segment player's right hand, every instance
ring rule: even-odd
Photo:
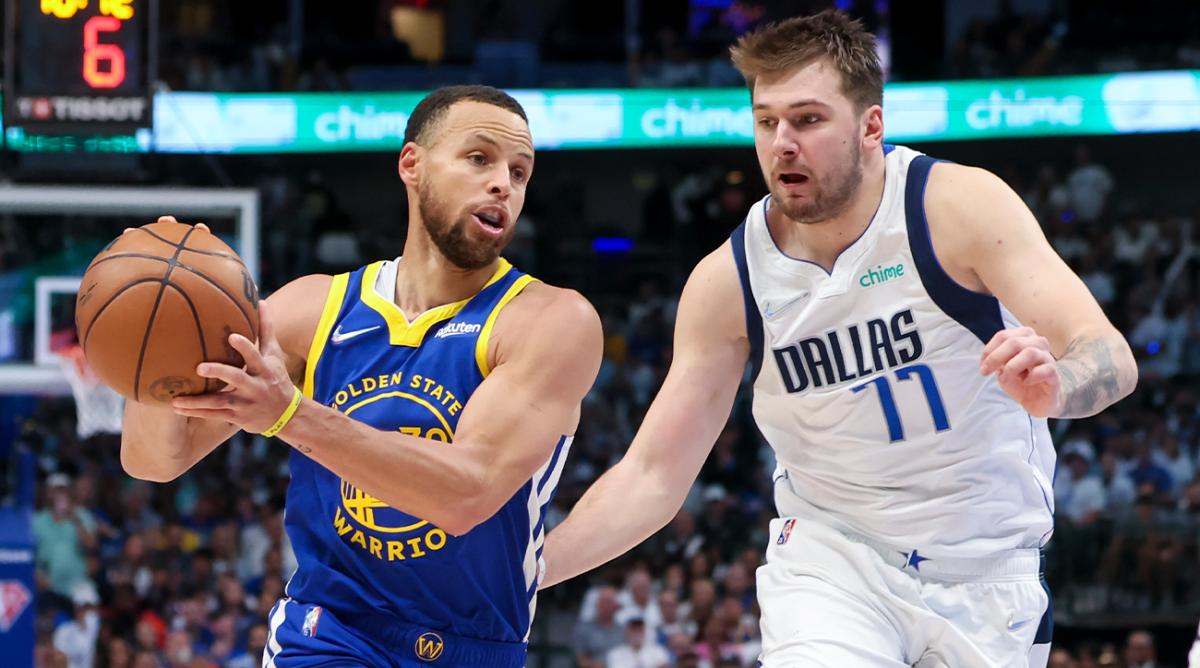
[[[1006,393],[1023,406],[1028,413],[1035,417],[1046,417],[1057,414],[1060,408],[1059,390],[1061,383],[1056,360],[1051,352],[1048,340],[1028,326],[998,331],[984,348],[981,357],[980,371],[985,375],[995,375],[1000,386]]]
[[[204,362],[197,366],[198,376],[224,381],[226,387],[219,391],[202,394],[176,396],[172,401],[172,407],[178,415],[222,420],[252,433],[260,433],[270,427],[291,403],[295,388],[286,368],[285,356],[275,336],[272,317],[265,301],[259,303],[259,340],[256,344],[240,334],[229,334],[229,344],[244,358],[245,368],[213,362]]]

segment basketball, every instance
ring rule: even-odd
[[[224,385],[220,381],[202,378],[194,372],[198,364],[206,361],[242,366],[242,357],[227,343],[230,333],[238,333],[254,341],[258,332],[257,288],[241,259],[228,245],[204,229],[175,222],[156,222],[123,234],[103,249],[91,262],[82,279],[76,301],[76,327],[85,358],[102,381],[127,398],[146,404],[167,405],[174,396],[212,392]]]

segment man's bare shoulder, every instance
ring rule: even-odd
[[[548,326],[556,330],[564,330],[601,328],[599,316],[590,301],[577,291],[534,281],[524,288],[503,311],[501,321],[505,329],[522,328],[536,323],[540,327]]]
[[[721,338],[746,338],[746,301],[750,291],[743,286],[734,255],[733,244],[728,240],[697,263],[688,279],[680,299],[679,316],[683,323],[699,325],[701,330],[709,330],[705,337],[714,336]]]
[[[990,230],[998,232],[994,227],[997,212],[1008,213],[1013,206],[1022,204],[1015,192],[997,175],[983,168],[943,162],[935,165],[931,171],[925,193],[925,210],[931,225],[937,224],[939,229],[933,231],[941,236],[961,236],[966,239],[975,237],[979,232]]]
[[[684,287],[677,312],[672,364],[668,378],[687,378],[685,382],[692,390],[707,391],[727,382],[735,385],[751,353],[748,313],[754,313],[757,318],[757,305],[746,300],[753,300],[749,290],[743,286],[732,242],[727,241],[697,264]]]
[[[603,335],[599,316],[591,303],[577,291],[534,281],[528,285],[500,312],[490,342],[489,358],[498,364],[509,361],[531,351],[546,356],[556,352],[573,352],[583,358],[589,358],[600,353],[603,343]]]
[[[693,270],[688,280],[688,284],[703,284],[708,287],[723,290],[727,295],[731,291],[741,292],[741,284],[734,256],[732,241],[726,240],[723,244],[701,259]]]
[[[944,269],[959,284],[974,291],[988,292],[978,274],[980,264],[990,261],[1017,237],[1037,231],[1038,225],[1021,199],[999,176],[985,169],[950,163],[937,163],[931,171],[925,194],[925,211],[935,252]]]

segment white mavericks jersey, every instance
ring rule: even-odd
[[[1055,454],[1044,419],[1034,419],[991,378],[979,373],[982,348],[998,330],[1020,325],[996,298],[962,288],[945,273],[934,253],[924,211],[924,189],[934,159],[907,148],[885,145],[885,184],[881,203],[867,230],[837,258],[831,274],[817,264],[788,257],[774,243],[765,220],[770,196],[757,203],[730,239],[744,292],[753,367],[753,417],[777,455],[776,504],[781,516],[807,517],[900,549],[917,549],[929,559],[987,557],[1010,549],[1040,547],[1052,532],[1052,482]]]

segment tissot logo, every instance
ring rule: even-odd
[[[82,122],[90,121],[141,122],[149,110],[145,99],[140,97],[30,96],[22,96],[17,99],[17,107],[18,117],[24,120],[45,121],[52,120]]]

